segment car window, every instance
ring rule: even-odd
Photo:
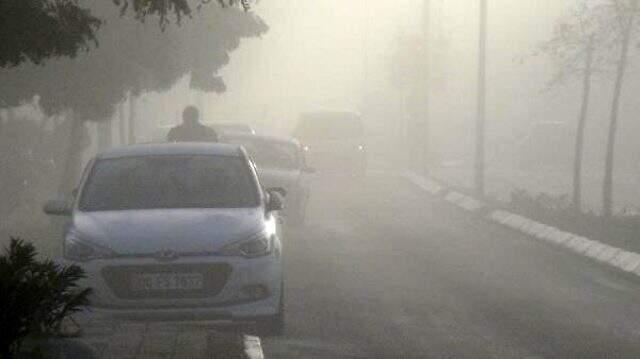
[[[99,160],[95,164],[83,190],[79,206],[81,211],[96,211],[167,208],[240,208],[255,207],[259,205],[257,188],[245,161],[238,157],[212,156],[197,155],[193,156],[181,156],[146,156]]]
[[[300,158],[297,147],[294,144],[254,140],[236,140],[232,139],[228,142],[242,145],[255,162],[258,168],[296,169],[300,167]]]

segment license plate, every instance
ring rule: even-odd
[[[203,288],[203,275],[199,273],[146,273],[133,275],[131,279],[131,286],[133,290],[138,291],[174,290],[197,290]]]

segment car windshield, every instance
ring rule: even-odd
[[[361,121],[356,115],[348,113],[311,113],[304,114],[300,117],[294,136],[302,141],[317,140],[332,140],[357,138],[363,136],[363,130]]]
[[[300,168],[300,161],[298,149],[294,144],[272,141],[252,140],[248,139],[244,140],[233,140],[233,139],[228,142],[244,145],[243,146],[253,159],[259,168],[295,169]]]
[[[99,211],[170,208],[242,208],[255,207],[259,205],[257,189],[250,171],[244,160],[239,157],[201,155],[183,156],[168,156],[151,156],[129,157],[98,160],[94,166],[84,187],[79,205],[80,211]]]

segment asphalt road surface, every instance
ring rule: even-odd
[[[421,192],[402,179],[389,176],[373,175],[363,183],[334,179],[316,182],[310,207],[308,226],[289,231],[285,249],[287,332],[284,337],[263,339],[266,358],[640,358],[640,282],[554,247],[533,241],[525,236],[473,216]]]

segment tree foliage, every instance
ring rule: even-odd
[[[27,61],[40,64],[48,58],[63,57],[74,57],[81,51],[87,51],[98,45],[97,34],[104,19],[94,14],[89,7],[91,3],[85,0],[82,5],[79,0],[0,0],[0,68],[15,66]],[[134,18],[142,22],[149,18],[157,18],[162,29],[166,28],[173,17],[179,25],[184,17],[192,17],[194,10],[198,11],[214,0],[112,0],[113,5],[118,8],[121,15],[133,14]],[[245,11],[249,10],[250,4],[249,0],[215,0],[221,7],[241,6]]]
[[[187,75],[191,75],[192,87],[199,90],[219,92],[224,91],[224,83],[216,74],[217,70],[229,61],[229,52],[238,47],[241,38],[259,36],[267,30],[267,26],[256,16],[236,8],[222,9],[218,6],[208,6],[193,14],[191,20],[179,26],[162,31],[156,26],[146,26],[129,17],[121,17],[118,9],[109,3],[95,3],[92,10],[106,21],[96,38],[101,46],[89,52],[80,54],[73,59],[52,59],[42,66],[27,63],[10,69],[0,69],[0,106],[6,107],[15,106],[36,96],[40,97],[40,105],[47,114],[54,114],[71,109],[78,118],[85,120],[99,120],[111,117],[115,104],[120,103],[129,92],[160,91],[170,88],[176,81]]]
[[[554,28],[551,39],[540,45],[537,53],[546,55],[555,65],[555,72],[549,84],[551,86],[565,82],[576,77],[582,77],[584,70],[585,59],[590,51],[593,58],[593,70],[595,74],[607,71],[613,61],[609,53],[617,46],[615,41],[616,35],[615,27],[611,25],[613,20],[610,5],[601,1],[587,0],[581,0],[576,6],[572,7],[566,15],[558,20]]]
[[[133,12],[136,18],[143,21],[151,15],[158,17],[160,26],[164,28],[169,22],[169,17],[174,16],[179,24],[184,16],[191,17],[194,6],[197,10],[201,9],[203,5],[209,4],[213,0],[197,0],[193,1],[189,0],[112,0],[118,6],[122,15],[124,15],[129,11]],[[250,0],[215,0],[221,7],[234,6],[242,6],[246,12],[250,7]]]
[[[80,50],[88,50],[92,43],[96,42],[96,31],[100,28],[101,21],[86,8],[79,5],[77,0],[0,0],[0,67],[14,66],[28,60],[34,63],[39,64],[46,59],[52,57],[65,56],[74,57]]]

